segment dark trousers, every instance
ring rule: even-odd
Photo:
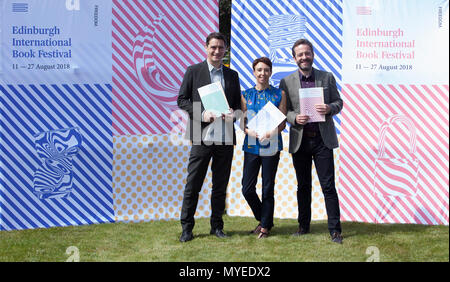
[[[274,202],[274,191],[275,179],[280,156],[279,152],[272,156],[261,156],[245,152],[244,157],[244,165],[242,183],[242,192],[254,215],[256,220],[258,220],[263,228],[271,229],[273,226]],[[262,200],[260,200],[256,192],[257,177],[262,166]]]
[[[338,196],[335,187],[334,158],[332,149],[327,148],[324,144],[320,135],[312,138],[304,136],[300,147],[298,151],[292,155],[298,183],[297,197],[298,205],[298,221],[301,228],[309,230],[311,218],[312,169],[312,161],[313,159],[324,197],[326,209],[328,217],[328,228],[331,235],[334,231],[341,232],[340,216],[340,212]]]
[[[181,211],[181,215],[180,219],[182,227],[184,231],[190,231],[194,228],[195,222],[194,217],[198,202],[198,198],[209,166],[210,160],[212,159],[211,169],[212,173],[211,214],[210,224],[212,229],[223,229],[223,221],[222,216],[225,210],[226,192],[227,187],[231,170],[231,166],[233,158],[234,145],[192,145],[187,172],[188,172]]]

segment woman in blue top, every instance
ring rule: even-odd
[[[285,121],[271,131],[269,131],[260,136],[254,131],[248,129],[247,124],[268,102],[272,103],[286,116],[286,100],[284,92],[279,89],[269,85],[269,79],[272,74],[272,62],[266,57],[262,57],[255,60],[252,65],[256,83],[255,87],[243,91],[241,97],[241,106],[246,118],[245,128],[244,131],[246,135],[243,146],[244,156],[244,166],[242,182],[242,192],[254,215],[259,224],[251,233],[258,234],[258,238],[264,238],[268,236],[270,230],[273,226],[274,200],[274,187],[276,174],[282,148],[282,143],[281,132],[285,127]],[[262,200],[260,200],[256,192],[257,178],[262,165]]]

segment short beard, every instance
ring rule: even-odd
[[[297,65],[300,70],[308,72],[312,70],[312,60],[311,62],[307,62],[305,63],[309,63],[311,64],[307,67],[303,67],[300,65],[302,65],[301,63],[297,64]]]
[[[307,67],[302,67],[301,64],[298,64],[298,66],[300,70],[308,72],[312,70],[312,64]]]
[[[306,67],[308,68],[302,67],[299,66],[300,70],[309,72],[310,71],[312,70],[312,66]]]

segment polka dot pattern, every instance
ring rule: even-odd
[[[172,143],[168,135],[138,135],[133,136],[116,136],[112,139],[114,143],[113,176],[113,196],[116,221],[143,221],[165,219],[179,219],[187,173],[187,167],[190,149],[188,144]],[[211,187],[211,172],[209,172],[200,194],[196,217],[210,217],[210,190],[205,187]]]
[[[186,180],[190,145],[186,142],[182,143],[171,139],[169,135],[135,135],[131,136],[116,136],[112,139],[114,143],[113,176],[113,196],[116,221],[144,221],[166,219],[179,219]],[[297,218],[297,200],[296,195],[297,183],[291,157],[287,150],[288,146],[288,134],[282,133],[285,150],[281,152],[275,187],[275,206],[274,217],[279,218]],[[231,175],[227,192],[226,211],[230,216],[253,216],[251,211],[242,194],[243,151],[242,146],[244,134],[238,130]],[[326,219],[326,213],[323,196],[317,176],[313,168],[312,209],[312,220],[319,220]],[[212,173],[209,169],[199,197],[195,218],[211,216],[210,200],[212,184],[211,179]],[[339,150],[335,150],[336,175],[337,187],[339,178],[338,161]],[[261,198],[261,173],[258,178],[257,193]]]

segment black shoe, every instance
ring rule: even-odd
[[[307,229],[299,227],[298,231],[296,233],[292,234],[292,236],[296,236],[296,237],[310,233],[309,227],[308,229]]]
[[[214,235],[219,238],[227,238],[228,236],[224,233],[222,229],[211,229],[210,234],[213,235]]]
[[[339,243],[337,244],[342,244],[343,239],[340,232],[333,232],[333,235],[332,233],[331,238],[332,242]]]
[[[181,236],[179,240],[181,242],[187,242],[193,239],[194,237],[192,232],[190,231],[183,231]]]

